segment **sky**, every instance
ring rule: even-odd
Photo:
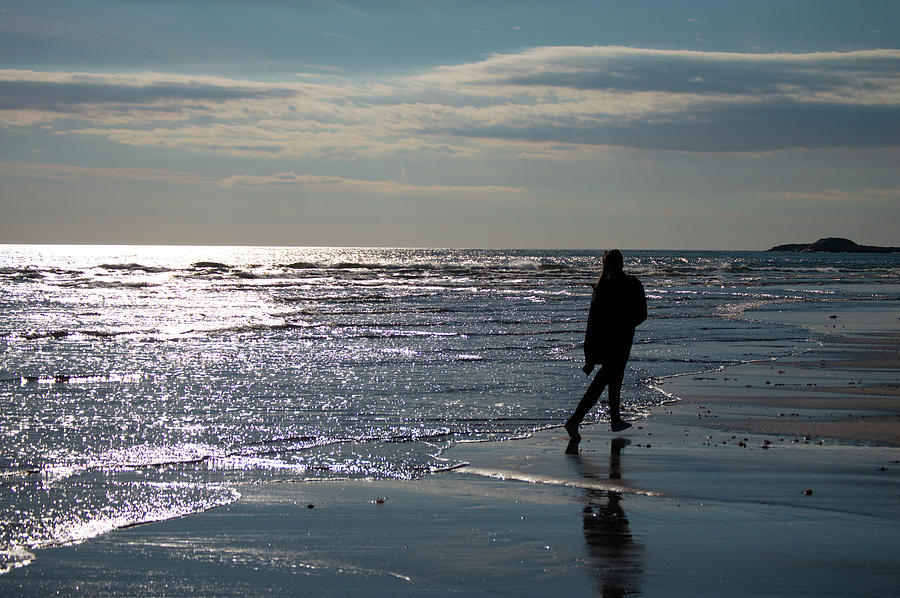
[[[841,235],[863,244],[900,246],[900,5],[896,0],[481,1],[368,0],[0,1],[0,243],[55,243],[636,249],[766,249],[774,245]]]

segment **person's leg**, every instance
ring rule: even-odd
[[[613,431],[621,431],[631,426],[622,420],[620,411],[621,397],[621,389],[624,377],[625,363],[621,363],[610,376],[609,385],[609,398],[611,427]]]
[[[565,428],[573,440],[580,440],[580,435],[578,432],[578,427],[590,409],[595,405],[602,393],[609,379],[609,371],[607,366],[602,366],[595,376],[579,403],[571,417],[566,421]]]
[[[611,419],[615,421],[621,419],[620,413],[621,393],[621,388],[624,376],[616,372],[616,375],[612,376],[609,383],[609,395],[610,415]]]

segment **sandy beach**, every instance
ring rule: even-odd
[[[456,445],[444,455],[451,468],[416,481],[341,481],[264,484],[241,487],[242,499],[228,506],[178,519],[116,531],[81,544],[38,551],[34,563],[0,576],[0,595],[79,595],[90,596],[435,595],[722,596],[884,596],[900,587],[900,403],[896,381],[900,338],[896,333],[866,333],[832,339],[820,349],[787,359],[748,364],[710,373],[662,380],[659,387],[684,399],[661,407],[623,433],[613,435],[603,423],[584,427],[580,455],[564,455],[567,439],[561,427],[515,441]]]

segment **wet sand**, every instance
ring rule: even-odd
[[[242,499],[229,506],[175,520],[116,531],[79,545],[38,551],[33,564],[0,576],[0,595],[179,596],[311,595],[315,596],[546,595],[601,596],[885,596],[900,588],[900,419],[896,383],[898,335],[841,339],[802,356],[661,381],[660,388],[686,398],[678,403],[664,405],[623,433],[613,435],[603,423],[583,427],[579,455],[565,455],[567,439],[561,427],[516,442],[460,444],[444,454],[452,468],[413,482],[383,481],[282,483],[241,487]]]
[[[897,382],[900,369],[900,333],[880,333],[867,336],[833,338],[823,347],[801,355],[775,361],[757,362],[728,368],[722,371],[683,376],[661,381],[661,390],[679,397],[685,405],[708,405],[708,410],[698,409],[698,419],[708,425],[724,429],[756,431],[760,433],[833,439],[900,446],[900,386]]]

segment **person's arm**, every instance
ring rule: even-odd
[[[584,349],[585,363],[583,370],[588,375],[593,369],[595,364],[592,358],[595,352],[595,348],[598,320],[600,318],[599,309],[596,305],[595,299],[596,289],[592,295],[588,318],[588,322],[586,328],[583,349]]]
[[[645,321],[647,317],[647,305],[645,292],[643,286],[637,278],[633,278],[636,284],[635,300],[634,327],[636,327]]]

